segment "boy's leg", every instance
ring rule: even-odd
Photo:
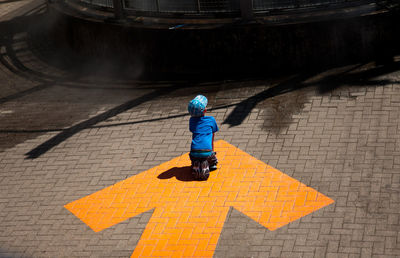
[[[189,154],[189,156],[191,161],[191,165],[193,176],[196,178],[194,179],[199,179],[201,167],[201,163],[198,158],[194,157]]]
[[[210,170],[209,165],[208,158],[200,158],[189,155],[192,165],[192,172],[195,178],[195,179],[206,180],[208,179]]]
[[[210,170],[214,170],[217,169],[217,166],[216,166],[218,162],[216,155],[216,152],[212,152],[214,153],[208,157],[207,160],[209,164]]]

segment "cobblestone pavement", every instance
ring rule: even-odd
[[[144,81],[115,75],[111,66],[99,62],[82,66],[79,73],[47,42],[37,30],[21,27],[15,19],[15,26],[0,34],[0,257],[129,257],[133,252],[154,210],[150,210],[96,233],[66,209],[65,205],[186,153],[190,145],[186,107],[188,101],[200,92],[208,97],[210,114],[215,117],[221,128],[215,138],[227,142],[334,200],[334,203],[274,231],[270,231],[234,208],[229,210],[214,252],[215,257],[400,257],[400,59],[394,56],[393,63],[378,65],[373,62],[351,65],[323,71],[297,74],[274,79],[206,81]],[[131,74],[140,73],[140,69],[136,68]]]

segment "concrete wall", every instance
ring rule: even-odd
[[[279,72],[335,66],[349,63],[373,61],[386,62],[390,61],[393,56],[400,53],[400,28],[394,24],[400,24],[399,14],[386,13],[369,16],[302,24],[271,26],[259,25],[227,26],[215,29],[187,30],[183,29],[173,30],[150,29],[88,21],[58,13],[56,26],[53,31],[53,35],[61,47],[72,49],[76,53],[84,58],[105,58],[117,62],[122,66],[127,65],[140,65],[147,74],[162,73],[178,73],[182,74],[201,73],[221,75],[225,74],[232,75],[247,74],[262,75]]]

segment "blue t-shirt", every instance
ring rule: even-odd
[[[216,121],[214,117],[210,116],[204,116],[200,117],[191,117],[189,121],[189,128],[192,133],[192,137],[191,150],[212,150],[212,140],[213,134],[219,130]]]

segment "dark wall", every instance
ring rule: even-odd
[[[387,13],[368,16],[302,24],[273,26],[257,25],[227,26],[215,29],[208,29],[188,30],[184,29],[170,30],[135,28],[128,26],[87,21],[58,13],[56,26],[52,32],[60,47],[70,48],[83,58],[105,58],[123,65],[142,65],[146,74],[163,73],[170,74],[174,73],[187,74],[193,73],[222,74],[236,75],[241,74],[264,74],[301,69],[307,69],[334,66],[349,63],[369,61],[389,62],[395,54],[400,54],[400,28],[394,24],[400,24],[399,14]]]

